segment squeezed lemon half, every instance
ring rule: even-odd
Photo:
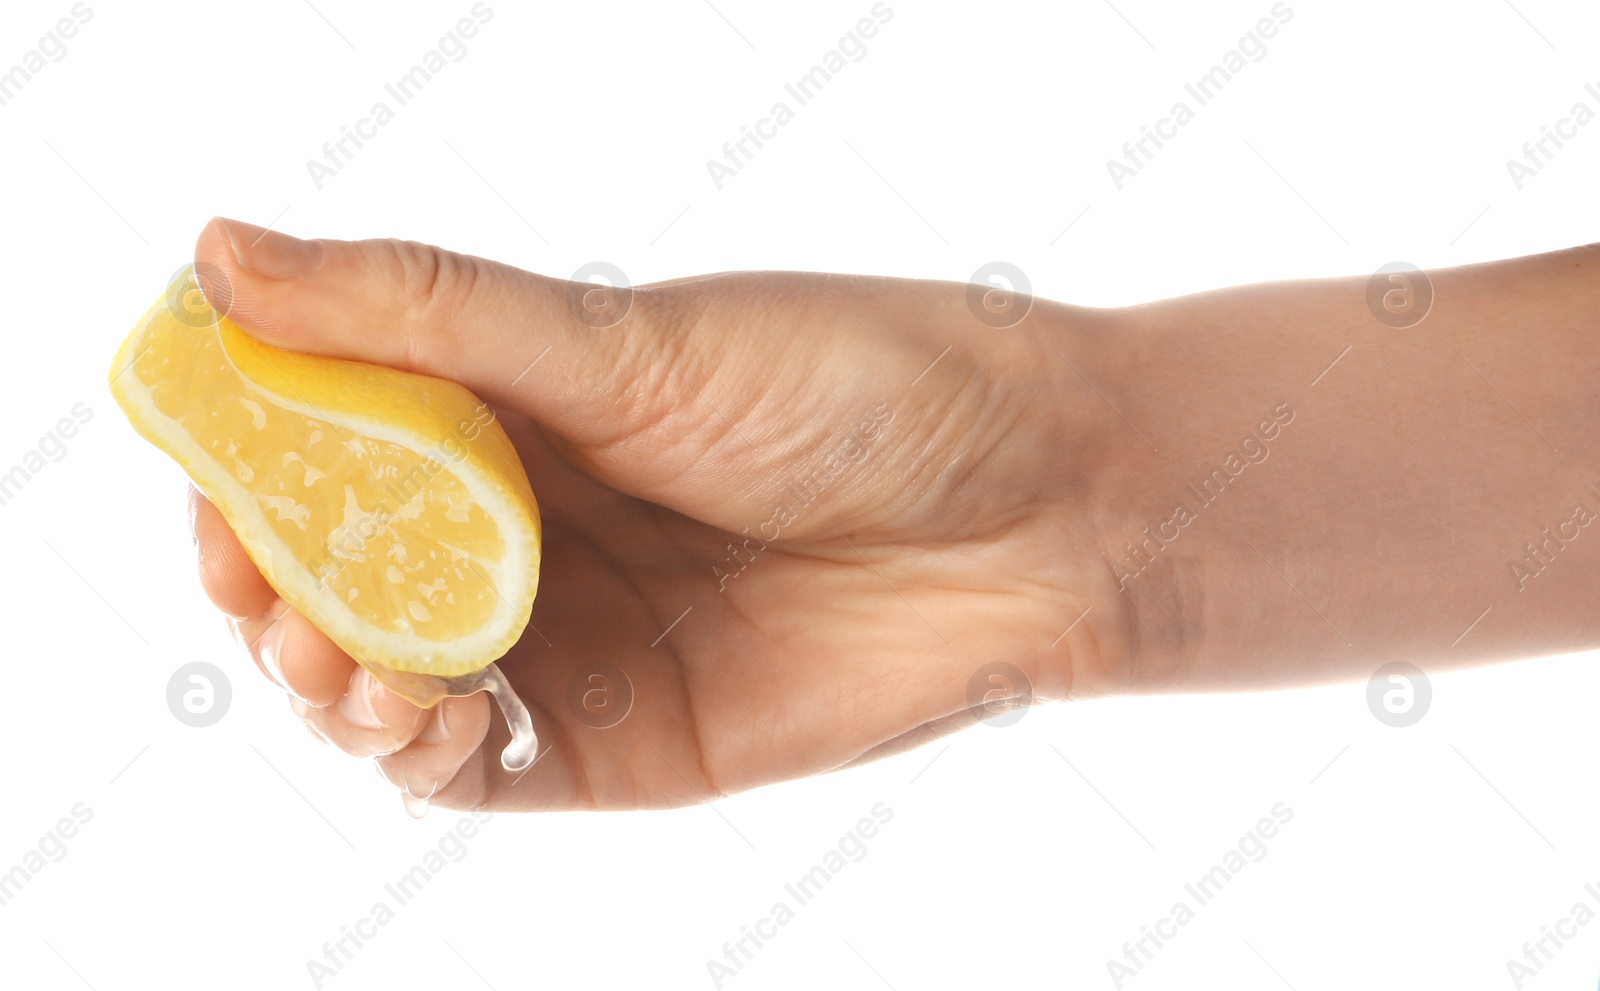
[[[191,268],[180,275],[121,345],[110,370],[110,390],[137,432],[179,463],[233,527],[245,549],[274,589],[359,663],[396,672],[454,678],[484,669],[512,647],[529,622],[539,574],[541,529],[537,503],[515,450],[490,409],[457,383],[359,362],[285,352],[252,339],[205,302]]]

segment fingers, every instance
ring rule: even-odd
[[[264,667],[282,687],[314,707],[321,708],[332,706],[346,697],[358,668],[353,659],[296,610],[288,609],[274,627],[263,632],[257,643],[257,649]]]
[[[283,603],[270,614],[237,623],[238,633],[265,674],[302,706],[295,708],[325,740],[351,755],[366,756],[392,753],[409,743],[426,724],[423,710],[383,687],[302,615]]]
[[[322,708],[344,700],[356,670],[355,662],[300,613],[288,607],[265,580],[221,514],[202,494],[190,487],[190,520],[197,540],[201,583],[212,603],[235,621],[235,632],[265,674],[279,686],[313,707]]]
[[[385,688],[363,668],[357,667],[351,675],[344,695],[335,704],[310,710],[309,721],[335,747],[354,756],[378,756],[394,753],[411,742],[427,724],[430,711],[418,707]]]
[[[236,642],[246,650],[263,676],[280,688],[286,688],[281,675],[275,670],[269,669],[263,661],[259,645],[264,636],[279,625],[284,615],[290,611],[287,603],[280,598],[275,600],[263,615],[243,620],[228,617],[227,622]]]
[[[190,524],[197,543],[201,583],[209,598],[229,618],[232,629],[264,675],[290,694],[294,711],[318,737],[352,756],[376,757],[386,778],[416,797],[429,797],[447,787],[484,741],[492,718],[487,695],[445,699],[426,711],[386,689],[303,616],[278,597],[246,553],[222,514],[192,486],[189,495]]]
[[[235,322],[262,341],[286,349],[370,362],[457,381],[491,403],[520,410],[580,444],[623,432],[644,413],[619,400],[643,372],[643,362],[659,353],[647,345],[649,307],[629,290],[627,323],[584,322],[585,294],[604,293],[603,287],[554,280],[490,261],[411,242],[304,240],[218,217],[203,230],[196,248],[197,272],[209,299]],[[537,375],[525,376],[537,361]]]
[[[191,486],[189,490],[189,510],[191,526],[197,545],[199,575],[203,589],[216,607],[228,616],[242,620],[264,615],[278,597],[247,554],[223,516],[198,490]]]
[[[343,696],[354,666],[353,661],[277,595],[244,550],[230,526],[213,504],[191,486],[189,493],[189,515],[197,546],[199,576],[204,590],[215,606],[230,618],[235,635],[267,677],[294,696],[314,706],[328,706]]]
[[[265,615],[233,623],[238,638],[245,644],[265,676],[289,693],[296,712],[325,741],[354,756],[389,755],[408,745],[428,728],[434,712],[422,709],[385,688],[299,613],[281,601]],[[434,729],[427,742],[435,745],[445,743],[455,729],[458,743],[470,736],[471,725],[459,716]]]
[[[473,696],[446,698],[427,713],[421,729],[407,746],[392,755],[378,757],[378,766],[388,780],[417,798],[431,798],[447,787],[482,744],[489,731],[492,715],[489,698],[481,693]]]

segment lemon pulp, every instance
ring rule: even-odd
[[[541,533],[537,504],[514,449],[491,411],[465,388],[447,381],[368,364],[283,351],[254,340],[206,304],[188,270],[137,325],[112,362],[110,390],[138,432],[178,462],[234,528],[246,550],[276,591],[359,662],[399,672],[454,677],[485,668],[515,643],[528,621],[537,584]]]

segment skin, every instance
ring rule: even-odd
[[[218,512],[190,493],[202,585],[292,708],[322,739],[355,756],[374,757],[387,779],[445,807],[502,810],[662,808],[826,771],[927,743],[1014,699],[1017,704],[1121,693],[1282,687],[1364,677],[1387,660],[1450,666],[1600,646],[1600,618],[1583,593],[1600,579],[1600,538],[1578,533],[1535,578],[1515,581],[1507,567],[1525,545],[1570,515],[1576,499],[1600,513],[1600,419],[1592,414],[1600,348],[1594,338],[1600,255],[1593,248],[1431,273],[1435,303],[1425,322],[1398,331],[1367,308],[1366,277],[1250,286],[1115,311],[991,298],[1026,315],[996,329],[979,319],[966,285],[796,273],[732,273],[638,288],[614,327],[587,325],[566,283],[409,241],[301,241],[234,221],[213,221],[201,234],[196,258],[208,297],[264,343],[318,354],[354,358],[462,382],[492,406],[524,460],[545,524],[543,573],[530,629],[501,661],[549,749],[520,777],[499,767],[506,731],[486,696],[450,699],[424,712],[381,687],[272,592]],[[1126,553],[1275,408],[1293,412],[1266,449],[1142,567]],[[625,672],[633,698],[625,719],[604,729],[569,699],[569,684],[598,685],[622,706],[627,692],[616,680],[582,681],[597,662]],[[802,504],[790,488],[826,465],[815,499]],[[774,535],[774,506],[791,507]]]

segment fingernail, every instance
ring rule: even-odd
[[[302,703],[307,702],[292,689],[283,673],[281,662],[281,656],[287,625],[281,615],[262,638],[260,652],[262,664],[275,684],[286,692],[294,699]]]
[[[314,241],[308,241],[239,221],[217,218],[229,240],[237,263],[243,270],[269,279],[288,280],[305,277],[315,271],[321,260],[322,246]]]
[[[448,741],[451,735],[446,722],[446,706],[442,702],[436,706],[433,714],[425,727],[416,737],[416,742],[426,745],[437,745]]]
[[[338,711],[351,725],[368,730],[380,730],[386,727],[376,711],[373,697],[378,688],[377,683],[365,669],[358,667],[353,674],[345,695],[338,704]]]

